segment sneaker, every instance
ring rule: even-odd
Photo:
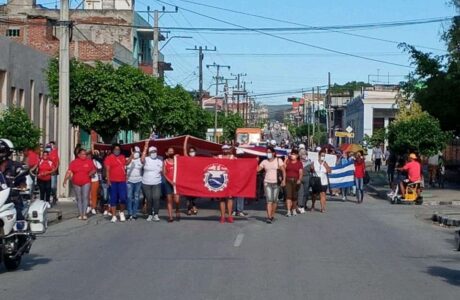
[[[233,211],[232,214],[232,216],[237,216],[237,215],[236,211]]]
[[[160,221],[160,219],[158,215],[159,214],[155,214],[153,217],[153,221],[158,222]]]
[[[346,200],[346,198],[344,197],[342,197],[342,202],[345,202]]]
[[[111,218],[112,214],[111,212],[110,212],[108,212],[108,216],[110,216]]]
[[[127,220],[132,221],[134,220],[134,217],[132,215],[128,217],[130,218]]]
[[[151,215],[149,215],[146,220],[147,221],[149,222],[153,220],[153,216]]]
[[[116,216],[114,216],[111,218],[111,222],[113,223],[116,223],[118,221]]]
[[[306,210],[305,212],[305,208],[302,207],[298,209],[298,213],[303,214],[305,214]]]
[[[234,218],[231,216],[227,218],[227,222],[230,223],[234,223]]]
[[[272,224],[272,220],[269,218],[267,218],[266,221],[267,224]]]
[[[104,216],[107,216],[109,214],[107,210],[106,209],[103,213]]]
[[[97,214],[97,211],[93,208],[91,211],[92,214],[95,215]]]
[[[388,197],[393,197],[394,195],[394,193],[392,192],[390,192],[388,193],[387,194]]]
[[[291,216],[292,214],[292,216],[296,216],[297,214],[296,210],[292,210]]]
[[[122,212],[121,211],[119,215],[120,219],[121,222],[125,222],[126,220],[125,214]]]
[[[225,217],[221,216],[223,217],[220,217],[220,222],[221,224],[225,223]]]
[[[291,217],[292,216],[291,212],[287,212],[286,217]]]
[[[243,212],[240,212],[236,215],[242,217],[246,217],[249,215]]]
[[[89,214],[91,211],[92,210],[91,207],[87,207],[86,213]]]

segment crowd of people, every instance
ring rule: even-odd
[[[166,202],[167,222],[181,221],[181,199],[187,202],[186,215],[197,215],[198,211],[195,197],[181,196],[175,193],[175,183],[173,179],[175,148],[169,148],[163,155],[159,155],[157,147],[149,146],[148,139],[142,149],[136,146],[126,157],[118,143],[113,145],[110,152],[88,151],[80,147],[76,148],[75,155],[63,177],[64,187],[71,181],[73,194],[77,202],[79,219],[83,220],[100,212],[109,217],[112,222],[136,220],[142,212],[148,221],[160,222],[160,205],[163,198]],[[262,191],[258,193],[257,198],[266,200],[266,223],[273,223],[279,202],[285,202],[286,218],[312,211],[326,212],[327,194],[337,196],[341,195],[343,201],[348,201],[349,195],[355,195],[357,204],[363,203],[366,166],[363,151],[351,152],[342,152],[325,148],[307,149],[304,144],[295,145],[286,156],[279,156],[279,147],[273,142],[266,147],[266,155],[259,158],[258,177]],[[27,161],[39,187],[40,198],[52,204],[56,196],[56,180],[59,161],[55,144],[51,141],[43,149],[41,154],[34,150],[30,150],[27,156]],[[420,158],[412,152],[407,158],[397,157],[388,148],[385,152],[373,151],[372,159],[375,164],[374,171],[378,172],[382,162],[388,165],[388,178],[393,193],[397,185],[404,195],[404,182],[417,182],[421,180]],[[337,190],[329,188],[329,176],[331,168],[326,161],[326,154],[333,154],[337,156],[336,165],[354,164],[354,186]],[[225,199],[214,199],[220,201],[220,223],[234,223],[234,216],[246,217],[244,209],[246,199],[239,197]],[[232,146],[224,144],[218,159],[238,159]],[[317,159],[312,160],[308,157],[309,149],[318,152]],[[186,156],[195,157],[197,153],[195,148],[189,147]],[[319,199],[319,210],[314,206]]]

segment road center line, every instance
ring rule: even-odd
[[[244,234],[243,233],[239,233],[236,237],[234,243],[234,247],[239,247],[241,244],[243,240],[244,236]]]

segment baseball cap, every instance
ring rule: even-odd
[[[299,149],[305,149],[305,147],[306,149],[305,144],[301,143],[300,145],[299,143]]]
[[[140,147],[136,146],[134,148],[134,152],[140,152]]]
[[[222,148],[222,150],[228,150],[232,148],[228,145],[223,145]]]
[[[154,146],[150,146],[148,149],[149,154],[151,152],[157,152],[157,148]]]
[[[272,146],[276,146],[276,144],[277,144],[275,140],[271,140],[270,143]]]
[[[321,151],[321,147],[317,146],[319,147],[316,147],[316,151],[318,152]]]

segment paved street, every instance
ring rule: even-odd
[[[219,224],[211,211],[201,210],[198,217],[183,218],[180,223],[148,223],[140,220],[124,224],[112,224],[100,217],[92,218],[87,224],[73,219],[52,226],[44,236],[38,239],[19,270],[11,273],[0,270],[1,285],[0,299],[458,299],[460,294],[460,253],[453,251],[452,232],[432,225],[414,216],[423,214],[424,207],[406,206],[391,206],[387,202],[367,197],[363,205],[330,201],[326,215],[316,212],[290,218],[280,216],[273,225],[263,223],[264,212],[259,210],[250,210],[251,217],[247,220],[239,220],[234,224]]]

